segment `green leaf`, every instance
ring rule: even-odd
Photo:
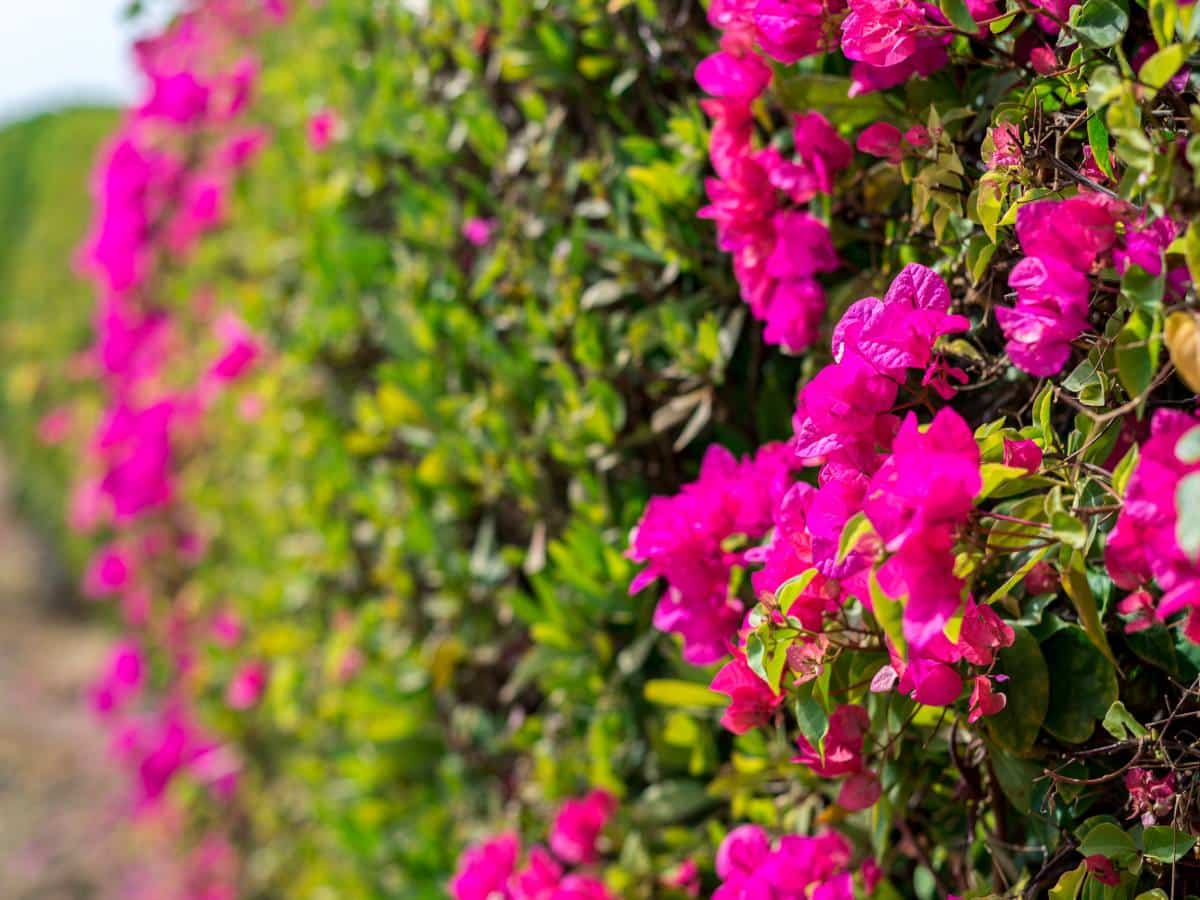
[[[1018,754],[1027,752],[1032,746],[1042,725],[1048,708],[1050,691],[1047,663],[1037,641],[1027,629],[1019,625],[1013,625],[1014,642],[1011,646],[1000,650],[997,657],[996,671],[1009,677],[1000,687],[1007,699],[1004,709],[987,719],[988,729],[993,741],[1005,749]]]
[[[1157,51],[1144,62],[1140,68],[1138,74],[1139,81],[1156,91],[1164,87],[1184,64],[1190,54],[1191,47],[1181,44],[1173,44]]]
[[[1156,46],[1165,48],[1173,40],[1179,18],[1178,0],[1149,0],[1147,8]]]
[[[873,569],[869,577],[869,588],[874,616],[882,629],[900,654],[905,654],[907,646],[902,627],[903,606],[899,598],[893,598],[886,594],[878,583],[877,574]]]
[[[1077,550],[1072,553],[1068,566],[1064,568],[1062,581],[1064,589],[1072,601],[1085,632],[1095,646],[1116,667],[1117,663],[1103,629],[1094,595],[1087,578],[1086,567],[1082,554]]]
[[[1109,708],[1102,721],[1102,726],[1110,735],[1119,740],[1126,740],[1148,736],[1150,732],[1132,716],[1121,701],[1117,699]]]
[[[786,109],[793,111],[821,109],[829,119],[847,128],[867,124],[886,116],[889,108],[883,96],[878,93],[849,96],[850,79],[840,76],[817,74],[792,74],[781,71],[772,82],[772,91]]]
[[[649,786],[637,800],[634,812],[635,816],[654,824],[660,825],[683,821],[716,804],[718,799],[710,795],[704,784],[688,780],[673,780],[660,782]]]
[[[1089,831],[1083,838],[1079,846],[1079,851],[1083,856],[1102,855],[1120,865],[1127,865],[1135,859],[1138,851],[1132,837],[1118,826],[1109,822],[1101,822]]]
[[[863,511],[854,514],[846,523],[840,536],[837,557],[837,562],[842,563],[857,546],[861,539],[869,535],[876,533],[874,527]]]
[[[1080,8],[1072,10],[1072,27],[1083,43],[1094,48],[1105,48],[1115,46],[1122,39],[1128,26],[1129,20],[1127,9],[1115,0],[1088,0]]]
[[[1027,815],[1032,811],[1033,793],[1037,778],[1043,774],[1042,767],[1034,762],[1016,757],[990,742],[988,742],[988,756],[994,772],[1002,790],[1017,811]]]
[[[1123,496],[1140,457],[1140,447],[1135,443],[1122,458],[1113,471],[1112,480],[1113,489],[1119,496]]]
[[[1071,626],[1055,632],[1041,647],[1049,672],[1049,702],[1043,726],[1047,731],[1066,743],[1081,744],[1091,737],[1096,721],[1104,717],[1118,697],[1118,685],[1115,668],[1094,645],[1081,628]]]
[[[953,25],[960,30],[969,34],[973,35],[980,29],[976,23],[963,0],[939,0],[939,7]]]
[[[1185,259],[1189,273],[1194,283],[1200,283],[1200,222],[1194,221],[1189,224],[1184,236],[1184,251]]]
[[[1142,310],[1149,313],[1157,313],[1161,308],[1165,285],[1165,276],[1161,273],[1155,276],[1148,273],[1138,265],[1131,265],[1121,278],[1121,298],[1128,300],[1131,308],[1135,310]]]
[[[1037,550],[998,588],[989,595],[985,602],[990,605],[995,603],[1007,595],[1019,584],[1038,562],[1051,552],[1052,547],[1047,546]]]
[[[985,173],[979,180],[975,205],[977,219],[986,234],[994,243],[997,239],[997,229],[1009,185],[1009,176],[996,170]]]
[[[1157,370],[1161,351],[1161,328],[1156,315],[1139,308],[1134,310],[1118,335],[1116,341],[1115,354],[1119,380],[1130,398],[1140,397],[1149,386]]]
[[[1183,858],[1196,843],[1196,836],[1169,827],[1156,825],[1145,828],[1142,835],[1144,852],[1147,857],[1163,863],[1173,863]]]
[[[1194,561],[1200,562],[1200,472],[1194,472],[1181,479],[1177,486],[1175,499],[1177,514],[1176,539],[1180,549]]]
[[[724,695],[713,691],[701,684],[675,679],[653,679],[647,681],[644,687],[644,696],[647,701],[659,705],[671,707],[722,707],[728,704],[728,698]]]
[[[823,754],[824,739],[828,731],[829,723],[828,716],[820,703],[808,692],[797,697],[793,705],[793,710],[795,714],[800,731],[809,742]]]
[[[771,684],[766,665],[768,660],[767,649],[762,637],[756,631],[747,635],[745,651],[747,662],[752,671],[769,685]]]
[[[1029,471],[1021,467],[1008,466],[1000,463],[984,463],[981,467],[980,471],[982,482],[982,488],[977,499],[981,500],[990,496],[999,488],[1008,482],[1030,475]]]
[[[1086,546],[1088,537],[1088,528],[1085,523],[1065,512],[1054,512],[1051,517],[1051,527],[1055,537],[1062,542],[1075,549],[1081,550]]]
[[[1104,174],[1110,178],[1114,178],[1109,145],[1109,133],[1102,117],[1098,115],[1094,115],[1088,118],[1087,127],[1087,133],[1089,144],[1094,158],[1098,166]]]
[[[1087,873],[1086,863],[1082,863],[1076,868],[1064,873],[1054,887],[1049,890],[1049,900],[1075,900],[1084,881]]]
[[[787,580],[777,590],[775,594],[776,603],[781,613],[786,616],[795,602],[812,581],[818,573],[815,568],[810,568],[804,572]]]

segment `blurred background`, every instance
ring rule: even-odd
[[[136,84],[127,49],[132,36],[125,15],[128,0],[54,0],[8,9],[0,33],[0,321],[3,361],[0,371],[0,619],[0,899],[59,900],[108,897],[130,849],[119,826],[119,786],[114,769],[97,752],[102,746],[81,696],[112,639],[103,627],[88,620],[62,559],[62,506],[66,479],[27,464],[32,454],[45,453],[37,439],[37,422],[24,421],[22,401],[32,392],[55,389],[48,352],[58,334],[87,331],[90,293],[68,264],[86,226],[89,201],[85,185],[98,145],[115,124],[118,107],[132,98]]]

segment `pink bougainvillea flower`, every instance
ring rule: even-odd
[[[49,446],[60,444],[69,434],[73,420],[72,410],[68,407],[59,407],[52,410],[42,417],[38,424],[37,431],[38,440],[43,444]]]
[[[1040,45],[1030,50],[1029,59],[1031,65],[1037,73],[1044,76],[1050,75],[1060,68],[1057,56],[1052,48],[1046,45]]]
[[[564,877],[552,895],[552,900],[614,900],[613,896],[602,882],[593,876],[577,873],[573,873]]]
[[[838,707],[830,716],[823,755],[801,734],[797,739],[799,752],[791,761],[808,766],[814,773],[822,777],[830,778],[857,773],[863,771],[863,760],[862,756],[864,737],[870,723],[866,708],[856,704],[846,704]]]
[[[460,855],[456,871],[449,884],[449,891],[454,900],[494,900],[498,898],[509,898],[508,882],[515,869],[520,849],[519,838],[513,833],[504,833],[487,841],[470,846]]]
[[[707,450],[698,479],[672,497],[652,497],[631,539],[630,558],[647,565],[629,588],[636,593],[661,576],[669,585],[656,608],[654,622],[657,629],[677,633],[683,638],[683,658],[699,665],[718,661],[729,654],[742,614],[742,604],[729,596],[729,580],[733,567],[741,562],[740,555],[724,550],[724,542],[733,535],[743,535],[759,541],[772,526],[774,508],[791,486],[794,461],[788,446],[768,443],[752,458],[739,460],[719,445]]]
[[[974,684],[969,703],[968,723],[974,723],[983,717],[994,715],[1005,708],[1007,699],[1005,695],[994,692],[990,678],[985,675],[978,675],[974,680]]]
[[[701,880],[699,868],[694,859],[689,858],[684,860],[663,876],[661,880],[664,887],[681,891],[687,896],[693,898],[699,898],[701,887]]]
[[[110,544],[96,553],[88,564],[83,581],[83,589],[86,596],[93,598],[99,598],[119,593],[132,582],[134,567],[132,555],[126,548],[116,544]]]
[[[526,866],[512,876],[512,890],[513,900],[551,900],[558,895],[554,893],[560,886],[563,876],[562,868],[548,851],[543,846],[534,846],[530,851]]]
[[[220,354],[209,369],[209,376],[220,383],[236,380],[258,361],[263,351],[262,344],[254,333],[234,314],[227,312],[219,316],[213,328],[222,345]]]
[[[496,220],[477,217],[471,217],[464,222],[462,228],[462,235],[469,243],[476,247],[482,247],[489,243],[496,226]]]
[[[1084,861],[1088,872],[1100,883],[1107,886],[1116,886],[1120,884],[1120,877],[1109,858],[1101,854],[1093,854],[1086,857]]]
[[[912,0],[850,0],[849,14],[842,22],[842,49],[847,58],[877,67],[894,66],[907,60],[917,52],[920,38],[927,28],[929,22],[922,7]]]
[[[710,686],[711,690],[725,694],[731,699],[721,719],[722,726],[738,735],[768,723],[785,698],[784,694],[775,692],[749,666],[742,651],[738,649],[732,659],[717,672]]]
[[[1175,809],[1175,786],[1174,773],[1169,771],[1161,777],[1157,777],[1149,770],[1142,768],[1132,768],[1125,774],[1124,784],[1129,796],[1128,803],[1131,817],[1138,818],[1143,826],[1148,827],[1155,825],[1159,820],[1169,817]]]
[[[1017,292],[1017,304],[1014,308],[998,307],[994,312],[1007,340],[1006,349],[1014,364],[1030,374],[1043,377],[1058,374],[1071,354],[1071,344],[1088,326],[1089,282],[1084,274],[1052,257],[1029,257],[1020,261],[1010,273],[1009,283]]]
[[[766,832],[757,825],[742,825],[729,832],[717,852],[717,874],[722,883],[712,896],[714,900],[749,900],[753,898],[832,900],[849,900],[853,895],[853,881],[849,868],[852,857],[852,845],[842,835],[829,831],[812,836],[788,835],[781,837],[774,849]]]
[[[845,0],[757,0],[754,4],[753,19],[757,32],[758,44],[767,55],[780,62],[791,64],[804,58],[828,51],[837,45],[837,34],[829,28],[839,12],[845,8]]]
[[[903,382],[909,368],[924,369],[934,360],[934,347],[939,337],[969,328],[969,319],[948,313],[952,300],[944,281],[933,270],[911,263],[898,273],[882,300],[870,297],[857,301],[848,308],[833,332],[832,347],[834,358],[838,363],[848,362],[853,356],[861,359],[881,374],[898,383]]]
[[[1038,200],[1021,206],[1018,212],[1016,230],[1025,255],[1059,260],[1080,272],[1088,272],[1116,243],[1119,202],[1099,194],[1087,192],[1064,200]]]
[[[737,56],[723,50],[702,60],[696,68],[696,79],[701,88],[710,96],[723,99],[746,101],[755,99],[765,90],[771,79],[771,70],[761,58],[752,52]]]
[[[904,133],[903,138],[906,143],[916,148],[923,148],[931,145],[932,141],[929,130],[925,126],[917,124],[911,127]]]
[[[219,167],[230,169],[238,169],[249,165],[269,142],[271,136],[264,129],[252,128],[237,132],[226,139],[216,153],[216,162]]]
[[[852,97],[883,90],[903,84],[914,75],[928,77],[943,68],[949,62],[945,46],[949,37],[921,37],[914,53],[902,61],[893,65],[879,66],[863,62],[855,62],[851,68],[851,86],[848,94]]]
[[[861,132],[856,142],[857,149],[867,154],[885,159],[893,163],[899,163],[904,156],[903,135],[899,128],[887,122],[876,122],[869,126]]]
[[[108,715],[120,712],[125,705],[142,687],[145,665],[140,648],[131,641],[123,641],[115,646],[110,652],[106,665],[98,679],[90,688],[89,695],[92,708],[101,715]]]
[[[1026,575],[1023,580],[1026,590],[1031,595],[1053,593],[1057,592],[1061,582],[1060,576],[1056,568],[1048,562],[1043,561],[1034,565]]]
[[[819,273],[830,272],[837,268],[838,260],[828,228],[820,220],[805,212],[777,212],[772,221],[776,236],[775,245],[767,262],[767,271],[771,276],[781,279],[798,279],[809,278]]]
[[[962,658],[977,666],[988,668],[994,662],[996,650],[1012,646],[1015,636],[1013,628],[999,617],[990,605],[969,602],[964,612],[957,648]]]
[[[1043,453],[1039,445],[1032,439],[1017,440],[1011,439],[1005,439],[1003,447],[1003,461],[1005,465],[1024,469],[1031,473],[1036,473],[1041,468]]]
[[[1046,11],[1046,15],[1038,15],[1036,20],[1038,24],[1046,33],[1057,34],[1061,28],[1060,23],[1066,23],[1073,0],[1034,0],[1034,5]]]
[[[843,781],[837,797],[838,805],[851,812],[867,809],[874,805],[879,799],[882,793],[882,785],[877,775],[868,771],[863,771],[851,775]]]
[[[267,685],[269,674],[268,666],[262,661],[251,661],[241,665],[228,685],[226,693],[226,702],[229,707],[236,710],[246,710],[256,705],[261,697]]]
[[[549,837],[549,845],[558,858],[570,864],[593,863],[598,859],[597,840],[616,810],[616,799],[606,791],[595,789],[583,797],[565,801],[554,818]]]
[[[1161,217],[1135,227],[1127,228],[1120,245],[1115,248],[1113,254],[1114,268],[1123,275],[1131,265],[1136,265],[1149,274],[1157,277],[1162,274],[1164,266],[1164,253],[1176,236],[1178,228],[1169,218]]]
[[[819,335],[820,324],[826,307],[825,292],[819,283],[812,279],[797,278],[776,280],[760,316],[765,325],[763,336],[766,342],[797,353],[813,344]]]
[[[770,839],[765,830],[758,825],[741,825],[730,831],[719,847],[716,858],[716,870],[719,878],[728,881],[740,875],[746,876],[753,875],[763,863],[771,850]]]
[[[832,192],[834,176],[850,165],[853,159],[853,150],[849,143],[839,135],[835,128],[824,115],[816,111],[794,114],[792,130],[796,155],[801,164],[812,171],[819,191],[827,194]]]
[[[143,119],[163,119],[176,126],[192,126],[202,121],[208,111],[211,95],[211,87],[203,82],[192,71],[182,70],[168,75],[151,73],[151,92],[149,98],[137,109],[137,115]]]
[[[950,409],[942,409],[926,429],[920,427],[914,414],[909,413],[896,436],[891,457],[880,467],[866,500],[865,511],[891,551],[899,551],[911,540],[935,549],[947,549],[951,542],[951,530],[965,521],[982,486],[979,449],[971,429],[959,415]]]
[[[1179,512],[1176,503],[1177,486],[1182,479],[1200,472],[1200,461],[1184,463],[1175,450],[1182,437],[1200,425],[1200,418],[1180,410],[1162,409],[1155,413],[1151,423],[1151,437],[1142,445],[1140,457],[1126,490],[1123,507],[1105,548],[1105,561],[1110,576],[1118,586],[1131,591],[1139,591],[1152,578],[1165,593],[1157,606],[1156,617],[1161,621],[1186,610],[1189,616],[1184,624],[1184,634],[1191,640],[1200,642],[1200,564],[1180,547],[1176,530]],[[1140,616],[1146,601],[1141,597],[1122,611]]]
[[[1155,622],[1155,601],[1148,591],[1143,589],[1132,592],[1119,603],[1117,609],[1122,616],[1128,617],[1124,627],[1125,633],[1135,633],[1150,628]]]
[[[989,133],[993,149],[986,162],[989,169],[1018,167],[1022,165],[1024,160],[1021,134],[1018,126],[1011,123],[1000,123],[992,128]]]
[[[327,149],[333,142],[337,136],[340,128],[340,121],[336,112],[328,107],[314,113],[308,120],[307,135],[309,146],[314,150],[319,152]]]

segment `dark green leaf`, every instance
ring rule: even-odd
[[[1196,836],[1165,826],[1156,825],[1145,828],[1142,839],[1145,856],[1163,863],[1173,863],[1183,858],[1196,843]]]
[[[1014,645],[999,651],[995,671],[1009,677],[1000,687],[1007,698],[1005,709],[987,719],[989,732],[993,740],[1003,748],[1016,753],[1024,753],[1032,747],[1047,712],[1050,692],[1048,668],[1040,647],[1035,639],[1025,627],[1014,625]]]
[[[1079,627],[1068,627],[1057,632],[1041,646],[1049,672],[1049,702],[1043,725],[1046,730],[1064,742],[1075,744],[1083,743],[1092,735],[1096,721],[1104,717],[1118,697],[1116,670]]]

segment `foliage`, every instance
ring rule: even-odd
[[[13,481],[22,507],[32,521],[58,547],[68,550],[77,566],[85,557],[86,547],[71,539],[64,523],[65,483],[69,478],[69,463],[64,457],[46,454],[37,413],[52,413],[78,394],[78,387],[61,378],[62,366],[73,352],[85,350],[89,339],[87,291],[65,264],[83,235],[88,215],[85,181],[96,148],[115,123],[115,114],[107,109],[66,109],[7,126],[0,134],[0,232],[6,237],[0,249],[0,314],[3,318],[5,387],[0,402],[6,456],[20,476]]]
[[[477,897],[985,895],[1121,896],[1194,890],[1193,750],[1200,635],[1200,420],[1192,412],[1200,371],[1193,277],[1199,268],[1192,6],[1124,3],[715,0],[704,13],[688,0],[298,4],[198,1],[138,53],[148,89],[101,156],[95,227],[79,258],[97,287],[97,341],[84,362],[106,404],[71,421],[81,459],[73,522],[98,536],[84,589],[117,598],[129,633],[93,698],[136,782],[138,814],[185,822],[180,882],[156,894],[319,897]]]

